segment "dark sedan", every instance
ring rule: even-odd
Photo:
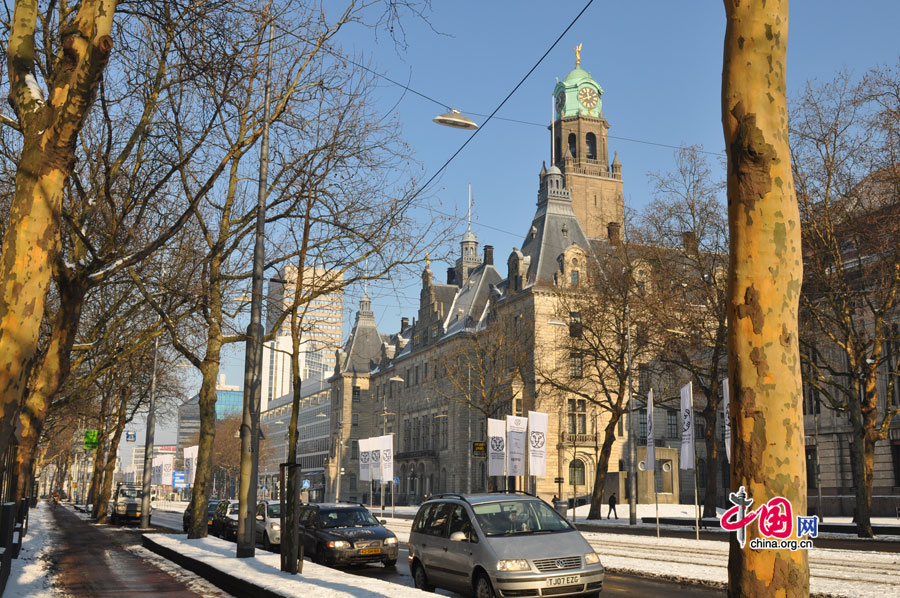
[[[213,515],[210,533],[215,536],[228,540],[237,539],[239,502],[236,500],[223,500],[218,505]]]
[[[315,562],[331,565],[346,565],[377,562],[382,562],[385,566],[394,567],[398,557],[398,540],[394,533],[383,527],[368,510],[361,506],[341,504],[321,504],[302,507],[300,513],[300,535],[304,550]]]
[[[211,528],[213,515],[218,505],[222,501],[215,499],[208,500],[207,517],[208,532]],[[190,506],[184,511],[183,518],[183,529],[185,533],[187,533],[192,523],[192,518]]]

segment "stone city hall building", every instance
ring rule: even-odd
[[[493,246],[480,247],[472,231],[463,234],[455,266],[448,268],[445,281],[438,280],[429,263],[422,273],[419,310],[412,322],[403,317],[400,330],[390,336],[378,332],[368,296],[362,299],[356,321],[343,350],[338,352],[332,384],[332,441],[327,469],[327,499],[352,500],[378,500],[378,488],[358,479],[358,440],[373,436],[394,434],[397,504],[418,503],[427,494],[449,491],[475,492],[489,489],[486,457],[479,453],[486,436],[486,418],[538,411],[549,413],[547,473],[535,479],[533,490],[547,498],[561,490],[554,478],[564,478],[561,499],[571,495],[574,481],[577,495],[589,494],[593,485],[599,439],[607,415],[591,410],[583,399],[568,399],[545,391],[536,373],[536,358],[546,359],[549,348],[563,346],[562,336],[571,334],[570,322],[560,317],[557,296],[560,289],[576,288],[585,281],[588,258],[604,245],[619,243],[623,220],[622,165],[616,155],[610,163],[607,132],[610,127],[601,110],[602,89],[577,60],[575,68],[555,86],[556,114],[550,141],[551,166],[540,170],[536,212],[520,246],[512,249],[504,266],[495,264]],[[625,435],[616,440],[610,460],[610,473],[619,470]],[[618,490],[618,475],[607,479]],[[569,360],[571,356],[559,354],[557,360]]]

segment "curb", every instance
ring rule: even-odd
[[[238,598],[286,598],[285,595],[253,584],[243,579],[238,578],[193,558],[183,555],[157,543],[152,538],[152,534],[143,534],[142,539],[142,546],[147,549],[198,575],[222,590]]]

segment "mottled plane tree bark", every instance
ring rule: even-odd
[[[724,0],[727,23],[725,36],[722,95],[722,120],[728,161],[727,180],[730,242],[728,343],[733,438],[731,488],[744,487],[757,506],[779,495],[792,503],[794,516],[806,513],[805,446],[802,413],[802,387],[798,339],[798,307],[803,273],[799,211],[791,172],[785,75],[788,26],[788,0]],[[746,537],[748,544],[741,548],[734,533],[730,539],[728,596],[800,598],[809,594],[808,552],[782,549],[754,551],[748,543],[760,535],[757,525],[750,525]]]
[[[10,440],[16,415],[26,391],[26,381],[35,356],[53,264],[60,250],[59,232],[62,215],[61,203],[64,185],[74,165],[77,140],[113,47],[111,33],[116,0],[84,1],[75,6],[50,3],[44,15],[37,0],[15,2],[7,47],[7,65],[10,88],[9,99],[16,118],[3,117],[2,123],[19,131],[22,145],[16,172],[15,190],[0,253],[0,361],[4,364],[0,371],[0,454],[4,454]],[[65,24],[58,31],[58,51],[46,70],[41,69],[35,49],[36,26],[52,20]],[[35,74],[43,74],[46,96]]]

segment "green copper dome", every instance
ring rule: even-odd
[[[581,68],[579,59],[574,68],[562,81],[558,81],[553,92],[556,102],[557,118],[564,118],[578,115],[578,114],[595,117],[602,117],[602,105],[601,98],[603,91],[599,84],[593,79],[590,73]]]

